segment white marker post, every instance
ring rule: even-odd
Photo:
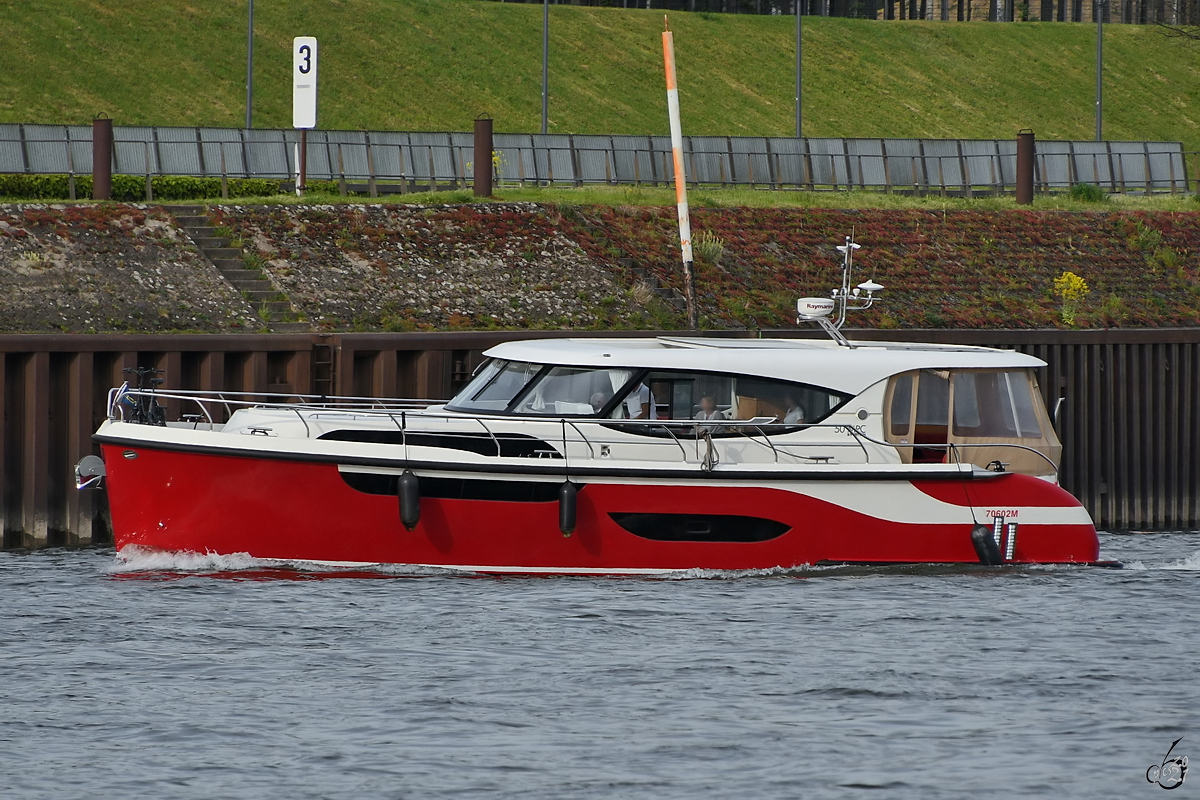
[[[673,155],[674,176],[676,189],[678,221],[683,265],[685,294],[689,329],[698,329],[698,318],[695,295],[693,260],[688,202],[678,95],[672,33],[664,16],[664,31],[662,35],[667,89],[667,97]]]
[[[293,127],[301,130],[301,140],[297,155],[298,167],[298,177],[296,185],[296,194],[300,197],[306,188],[307,130],[316,127],[317,117],[317,40],[313,37],[296,37],[293,41]]]

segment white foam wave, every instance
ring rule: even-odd
[[[697,568],[693,568],[657,575],[652,577],[665,580],[719,580],[764,577],[787,577],[831,570],[844,569],[839,565],[823,565],[817,566],[803,565],[795,567],[786,568],[777,566],[772,568],[736,570],[728,570]]]
[[[278,568],[278,562],[255,558],[246,553],[226,554],[166,551],[142,548],[131,544],[118,552],[115,561],[110,567],[111,573],[156,572],[177,572],[190,573],[222,571],[236,571]]]
[[[1152,570],[1167,571],[1200,571],[1200,550],[1184,558],[1172,562],[1158,563],[1148,563],[1138,560],[1124,561],[1124,568],[1128,570],[1135,570],[1148,571]]]
[[[316,577],[392,577],[478,576],[489,573],[459,568],[392,563],[328,562],[254,557],[245,552],[226,554],[150,549],[131,545],[122,549],[106,570],[112,575],[226,575],[242,573],[258,579],[269,578],[273,572],[281,578],[292,577],[298,574]],[[588,577],[632,577],[642,579],[677,581],[696,580],[733,580],[755,578],[806,577],[875,574],[892,571],[951,572],[973,568],[977,565],[851,565],[839,563],[737,570],[696,568],[653,574],[622,576],[618,573],[583,576]],[[1170,564],[1147,565],[1139,561],[1126,562],[1125,568],[1136,570],[1157,569],[1200,570],[1200,551],[1187,558]],[[1061,570],[1065,565],[1020,565],[1023,570]],[[545,573],[544,578],[555,573]]]
[[[198,574],[250,572],[297,572],[317,575],[362,574],[403,577],[418,577],[451,574],[465,574],[456,570],[414,565],[373,563],[337,563],[252,557],[246,552],[227,554],[156,550],[130,545],[118,552],[108,571],[112,574],[143,574],[147,573]]]

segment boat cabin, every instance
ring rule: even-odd
[[[656,339],[566,339],[511,342],[494,347],[471,381],[444,407],[446,411],[477,415],[663,421],[706,420],[706,435],[741,436],[747,424],[766,437],[797,434],[823,422],[840,422],[840,410],[855,414],[854,423],[874,418],[872,429],[906,463],[941,463],[952,457],[984,467],[1042,475],[1053,474],[1062,452],[1032,370],[1044,363],[1027,355],[987,348],[896,343],[859,343],[851,350],[823,340],[714,339],[660,337]],[[667,435],[662,425],[622,428],[643,435]],[[676,428],[672,435],[689,436],[688,428]]]

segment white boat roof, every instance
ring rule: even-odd
[[[856,342],[853,349],[822,339],[745,339],[658,337],[654,338],[569,338],[510,341],[488,349],[485,355],[501,359],[555,365],[589,367],[618,367],[719,372],[779,379],[810,384],[856,395],[870,386],[893,375],[918,369],[1014,369],[1046,366],[1044,360],[1012,351],[973,346],[894,342]]]

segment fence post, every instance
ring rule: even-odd
[[[575,146],[574,135],[568,135],[569,158],[573,176],[573,185],[577,188],[581,188],[583,184],[581,176],[581,164],[579,154]]]
[[[93,154],[92,166],[93,172],[92,197],[97,200],[111,200],[111,182],[113,151],[113,139],[112,120],[106,116],[93,119],[93,132],[92,136]]]
[[[1148,142],[1143,142],[1144,167],[1145,181],[1145,189],[1147,197],[1153,193],[1152,166]],[[1174,194],[1174,184],[1172,175],[1172,181],[1171,190]]]
[[[971,180],[970,163],[964,152],[961,139],[956,142],[960,170],[962,178],[963,195],[967,198],[973,198],[973,193]]]
[[[378,190],[376,182],[375,168],[373,155],[372,145],[368,134],[366,145],[366,157],[368,169],[368,188],[370,197],[374,198],[378,197]]]
[[[70,201],[76,201],[76,189],[75,168],[73,156],[73,143],[70,137],[69,131],[67,131],[66,138],[66,151],[68,163],[68,191]]]
[[[886,139],[880,139],[880,151],[882,155],[885,189],[885,194],[891,194],[893,191],[893,184],[891,172],[891,158],[889,158]]]
[[[493,192],[493,120],[488,117],[481,117],[474,120],[473,185],[473,192],[475,197],[491,197]]]
[[[339,186],[339,194],[344,197],[348,194],[345,176],[343,155],[342,148],[342,142],[337,143],[337,155],[339,178],[338,184]]]
[[[152,178],[150,164],[150,146],[149,142],[144,142],[144,158],[146,187],[145,192],[147,202],[153,201]]]
[[[1027,129],[1021,129],[1017,137],[1016,172],[1016,203],[1026,205],[1032,204],[1034,188],[1034,170],[1035,136],[1034,131]]]

